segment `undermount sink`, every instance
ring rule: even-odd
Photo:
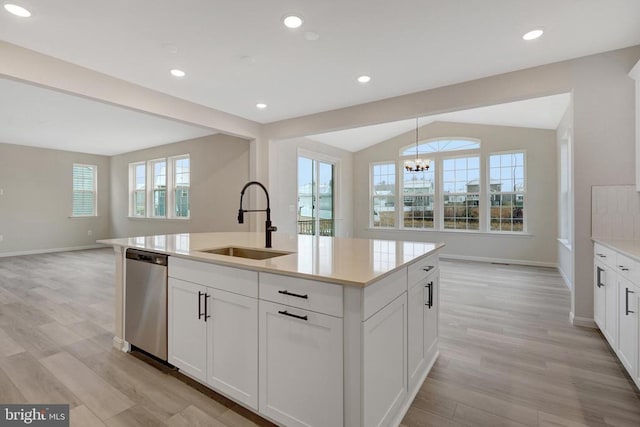
[[[201,252],[229,256],[251,259],[258,260],[262,260],[291,254],[293,252],[287,252],[267,250],[233,247],[225,247],[221,248],[217,248],[199,251]]]

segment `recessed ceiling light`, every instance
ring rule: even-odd
[[[267,108],[267,104],[263,103],[257,103],[256,106],[258,109],[263,109]]]
[[[544,31],[540,29],[537,29],[530,31],[523,35],[522,38],[527,41],[536,39],[540,37],[544,32]]]
[[[291,29],[295,29],[299,28],[302,24],[304,20],[300,17],[295,15],[288,15],[283,18],[283,22],[286,27]]]
[[[171,75],[175,76],[173,77],[178,77],[180,78],[186,76],[186,74],[183,70],[177,69],[173,69],[171,70],[170,71]]]
[[[24,8],[20,6],[13,4],[5,4],[4,7],[8,12],[16,16],[21,17],[29,17],[31,16],[31,12]]]
[[[367,83],[371,81],[371,77],[367,75],[362,75],[358,77],[357,80],[360,83]]]

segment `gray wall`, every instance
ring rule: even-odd
[[[297,234],[297,157],[300,149],[322,156],[327,156],[338,160],[335,171],[338,176],[338,185],[334,196],[338,210],[336,212],[336,236],[353,237],[353,153],[331,146],[313,141],[306,138],[296,138],[288,140],[271,142],[269,151],[270,157],[270,176],[269,180],[271,188],[272,216],[274,224],[278,226],[280,232],[291,234]]]
[[[249,180],[249,142],[245,139],[219,134],[212,136],[204,137],[114,156],[111,159],[111,233],[112,237],[120,237],[187,232],[222,231],[248,231],[248,225],[238,225],[236,218],[241,188]],[[129,163],[189,153],[191,168],[191,220],[128,218],[129,187],[128,168]]]
[[[383,230],[369,229],[369,165],[373,162],[399,160],[399,149],[412,142],[413,132],[404,134],[356,153],[354,162],[355,204],[355,233],[356,237],[425,241],[439,241],[447,244],[442,253],[457,258],[481,260],[497,260],[539,265],[556,265],[556,226],[557,194],[555,177],[556,165],[556,144],[555,131],[536,129],[439,122],[420,127],[420,136],[424,139],[439,137],[465,137],[481,139],[482,158],[487,159],[487,153],[523,149],[526,153],[526,199],[527,235],[510,235],[493,233],[420,231],[410,230]]]
[[[29,147],[0,143],[0,188],[3,194],[0,198],[0,234],[4,237],[0,244],[0,254],[5,256],[35,251],[42,252],[64,248],[76,248],[94,245],[96,240],[109,237],[110,175],[110,157],[55,150]],[[71,218],[72,206],[72,166],[74,162],[98,165],[98,216],[87,218]]]

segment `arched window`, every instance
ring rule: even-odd
[[[466,138],[439,138],[437,139],[431,139],[424,141],[418,143],[418,155],[448,152],[455,151],[480,149],[480,141],[476,139]],[[416,144],[414,143],[403,147],[400,151],[400,156],[416,156]]]

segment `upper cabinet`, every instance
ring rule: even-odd
[[[632,69],[629,74],[635,81],[636,101],[636,112],[635,116],[636,120],[636,191],[640,192],[640,60]]]

